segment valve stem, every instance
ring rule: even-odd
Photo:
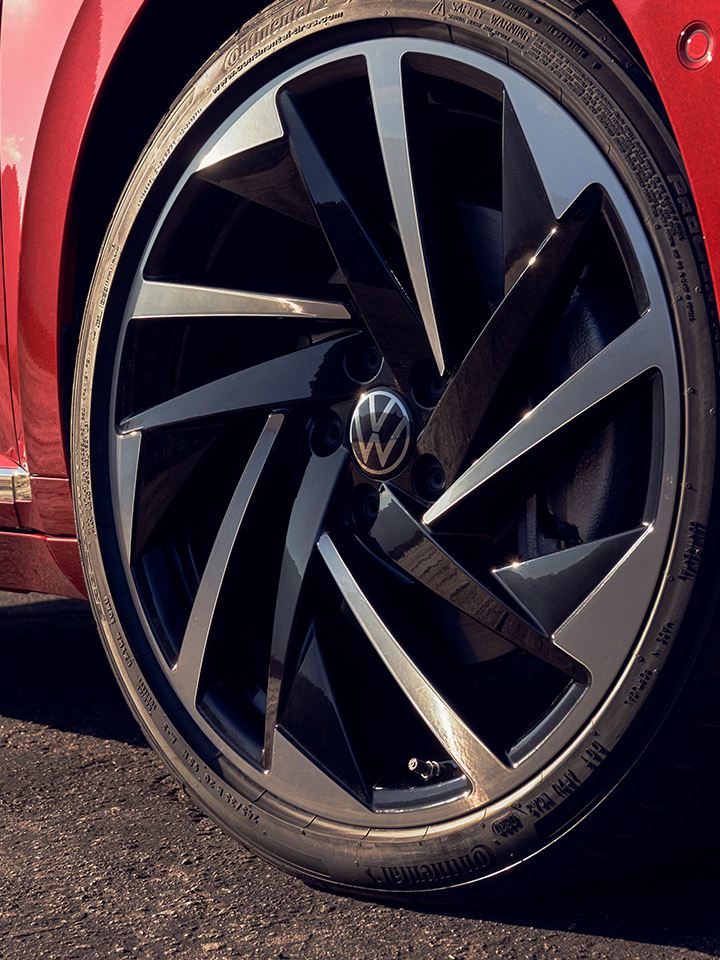
[[[441,766],[439,762],[431,760],[423,760],[413,757],[408,761],[408,770],[412,773],[416,773],[424,781],[428,781],[434,779],[440,775],[441,770]]]

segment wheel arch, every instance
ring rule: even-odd
[[[191,14],[191,3],[162,0],[123,0],[112,4],[112,16],[103,0],[67,0],[66,7],[75,9],[45,102],[26,191],[22,224],[18,214],[16,305],[9,302],[10,360],[20,446],[32,473],[59,480],[49,493],[38,483],[34,502],[22,525],[62,536],[74,533],[67,475],[70,394],[82,308],[105,227],[139,153],[156,125],[190,76],[232,31],[264,6],[263,0],[245,0],[229,9],[221,0],[207,0],[201,24],[194,15],[192,30],[173,30],[172,43],[167,41],[167,23]],[[592,16],[617,35],[628,55],[628,63],[649,76],[667,45],[668,26],[664,30],[662,42],[649,39],[650,9],[642,0],[542,0],[546,5],[573,19]],[[74,113],[70,134],[63,126],[68,101],[76,96],[78,64],[94,49],[98,76],[85,82],[92,93]],[[52,204],[53,222],[49,231],[43,203],[59,162],[65,177]],[[712,71],[683,72],[696,82]],[[710,178],[696,160],[702,188]],[[698,0],[698,6],[710,7],[714,0]],[[662,0],[669,19],[671,0]],[[7,233],[7,199],[2,200]],[[698,177],[689,177],[698,194]],[[6,242],[6,259],[15,254]],[[720,249],[714,255],[720,271]]]
[[[230,34],[267,5],[263,0],[244,0],[229,11],[222,0],[212,0],[205,8],[205,17],[195,30],[180,33],[170,48],[171,54],[159,57],[153,55],[165,38],[167,16],[177,16],[177,4],[170,0],[145,0],[115,56],[94,105],[79,157],[73,189],[68,206],[68,222],[63,251],[63,281],[71,291],[59,313],[59,388],[61,401],[63,445],[66,453],[69,432],[70,398],[78,337],[85,297],[91,281],[96,255],[116,203],[140,153],[156,126],[190,77]],[[588,8],[611,29],[628,53],[628,65],[649,74],[639,49],[620,14],[614,0],[540,0],[546,5],[567,16],[576,17]],[[143,92],[143,99],[138,98],[138,109],[122,127],[124,137],[121,149],[113,155],[111,168],[100,183],[95,172],[104,154],[103,147],[110,125],[116,130],[117,107],[134,87]],[[137,63],[143,63],[143,73],[138,77]]]
[[[201,24],[190,0],[53,0],[29,10],[18,5],[5,5],[2,10],[3,56],[0,66],[3,153],[2,198],[8,341],[8,362],[20,459],[32,476],[33,501],[19,505],[20,527],[56,536],[74,536],[75,530],[68,477],[69,399],[82,306],[102,237],[124,184],[144,144],[178,92],[221,42],[262,6],[262,0],[244,0],[231,7],[220,0],[207,0]],[[168,33],[168,23],[192,18],[194,28]]]
[[[80,154],[68,207],[68,217],[63,253],[63,281],[69,290],[58,318],[61,333],[59,383],[62,410],[63,442],[67,451],[72,381],[81,319],[99,248],[116,204],[145,145],[185,84],[230,34],[264,6],[263,0],[243,0],[230,8],[221,0],[212,0],[205,4],[202,23],[193,23],[193,30],[174,33],[171,44],[167,43],[167,18],[178,16],[178,3],[174,0],[146,0],[118,49],[94,104]],[[106,144],[111,133],[119,145],[107,164]],[[124,116],[121,104],[130,97],[136,109]],[[97,168],[104,165],[102,180],[97,177]],[[122,119],[118,138],[118,115]]]

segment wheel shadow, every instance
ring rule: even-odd
[[[659,836],[641,852],[637,846],[628,846],[627,855],[616,861],[609,857],[597,863],[586,875],[570,882],[536,872],[526,895],[488,902],[473,901],[471,893],[464,902],[422,909],[422,913],[489,922],[546,933],[563,955],[582,958],[649,957],[659,960],[681,960],[704,957],[720,957],[720,835],[714,823],[714,809],[709,805],[700,816],[696,810],[688,814],[687,820],[678,821],[667,836]],[[600,940],[618,941],[617,952],[606,953]],[[706,786],[711,797],[718,779]],[[588,938],[599,943],[589,947]],[[636,944],[638,953],[630,950]]]
[[[576,937],[598,937],[661,949],[662,953],[643,953],[637,955],[670,957],[666,950],[697,951],[692,956],[720,957],[720,911],[717,906],[720,881],[716,849],[712,856],[703,856],[702,861],[688,855],[663,865],[653,864],[623,874],[621,865],[613,876],[594,877],[571,889],[554,886],[549,878],[546,890],[532,892],[527,898],[512,904],[443,909],[442,913],[464,918],[490,921],[559,934],[562,942],[569,946]],[[606,956],[585,951],[577,942],[580,956]]]
[[[720,957],[720,910],[717,903],[720,886],[720,842],[709,843],[697,824],[678,824],[677,831],[687,836],[687,854],[642,868],[627,863],[571,888],[540,884],[517,902],[409,908],[419,918],[448,917],[497,923],[510,927],[547,932],[555,955],[592,958],[609,956],[602,945],[588,946],[587,937],[623,941],[622,956],[633,957],[632,944],[648,946],[653,952],[641,951],[640,956],[683,957],[674,950],[695,951],[691,956]],[[144,747],[143,738],[120,693],[107,662],[88,605],[81,602],[0,594],[0,715],[72,732]]]
[[[685,951],[695,951],[692,956],[720,957],[720,911],[717,904],[720,875],[715,857],[703,857],[702,862],[688,855],[661,867],[653,863],[624,874],[621,864],[611,876],[609,870],[570,889],[554,886],[549,878],[547,888],[513,904],[442,909],[444,915],[487,921],[547,932],[583,957],[606,956],[599,944],[597,953],[588,949],[586,937],[623,941],[629,958],[637,955],[628,949],[633,945],[655,947],[658,954],[637,953],[665,958],[686,956]]]
[[[0,716],[31,722],[67,731],[145,747],[145,742],[118,688],[106,659],[89,606],[83,602],[43,597],[0,594]]]

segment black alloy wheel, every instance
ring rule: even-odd
[[[151,740],[201,804],[231,831],[275,862],[318,882],[377,892],[443,889],[492,876],[548,846],[612,789],[641,753],[634,732],[660,723],[675,693],[645,703],[674,641],[694,584],[673,577],[688,466],[688,433],[696,437],[707,477],[692,511],[695,549],[708,525],[715,423],[686,409],[688,367],[703,371],[703,401],[715,390],[707,321],[681,330],[668,279],[676,264],[664,251],[618,144],[610,151],[581,110],[501,55],[517,32],[472,43],[472,26],[426,30],[429,14],[396,21],[391,34],[370,3],[356,3],[344,32],[332,18],[310,22],[314,40],[295,41],[223,86],[260,27],[228,42],[157,134],[117,210],[88,302],[76,380],[74,434],[78,520],[88,581],[112,663]],[[621,107],[642,116],[658,162],[678,163],[654,113],[617,69],[628,99]],[[536,34],[559,18],[528,2]],[[599,62],[594,82],[606,82],[608,56],[589,36]],[[697,270],[685,237],[683,270]],[[704,309],[698,280],[693,310]]]

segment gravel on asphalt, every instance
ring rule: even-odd
[[[224,836],[214,824],[194,808],[144,742],[111,677],[86,604],[39,597],[0,594],[0,959],[10,960],[83,960],[132,957],[226,960],[303,960],[412,958],[418,960],[551,960],[684,960],[720,956],[720,919],[717,878],[693,877],[692,870],[660,883],[651,875],[620,879],[612,891],[591,885],[571,896],[543,889],[534,900],[510,906],[432,913],[370,904],[321,893],[271,867]]]

